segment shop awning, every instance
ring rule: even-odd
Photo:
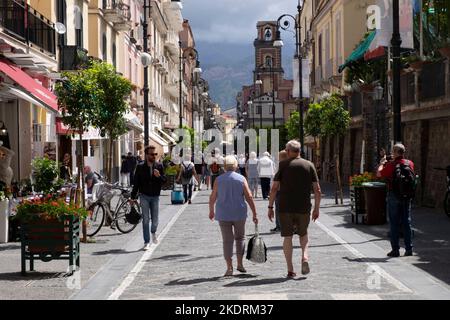
[[[157,144],[161,147],[162,147],[163,152],[166,153],[169,151],[169,143],[160,136],[155,132],[154,131],[150,131],[149,133],[149,137],[152,141],[153,142]]]
[[[144,132],[144,128],[139,119],[135,114],[131,112],[127,112],[124,117],[127,123],[127,126],[139,132],[140,133]]]
[[[40,84],[34,79],[22,70],[17,66],[6,60],[0,58],[0,71],[10,78],[24,89],[28,93],[34,98],[39,101],[49,109],[54,112],[58,112],[57,97],[51,92]]]
[[[64,125],[63,121],[62,123],[62,118],[58,118],[57,116],[56,121],[56,133],[59,135],[70,135],[71,133],[68,126]]]
[[[370,33],[367,37],[350,55],[346,60],[344,64],[339,67],[339,71],[340,73],[347,67],[360,60],[364,58],[364,56],[369,49],[376,35],[376,30]]]
[[[162,130],[158,128],[157,130],[160,132],[165,139],[166,140],[174,144],[177,144],[177,142],[169,135]]]

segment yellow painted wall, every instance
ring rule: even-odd
[[[51,21],[54,22],[56,21],[56,13],[55,9],[56,3],[55,1],[47,0],[29,0],[28,2],[32,8],[33,8],[45,17]]]

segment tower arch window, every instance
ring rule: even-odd
[[[269,55],[265,57],[265,66],[270,68],[271,67],[273,66],[273,60],[272,56]]]
[[[264,37],[265,41],[271,41],[272,39],[272,29],[270,27],[266,27],[264,31]]]

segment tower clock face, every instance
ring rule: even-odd
[[[267,41],[271,41],[272,39],[272,30],[270,28],[266,28],[264,34],[265,40]]]

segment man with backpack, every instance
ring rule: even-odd
[[[404,256],[412,256],[413,252],[411,218],[411,204],[415,194],[416,178],[414,171],[414,163],[410,160],[405,159],[404,155],[406,150],[403,144],[397,143],[393,148],[393,156],[391,161],[387,160],[379,166],[377,175],[386,179],[388,186],[388,196],[387,201],[390,226],[390,236],[392,251],[387,254],[390,257],[400,257],[399,247],[399,237],[400,227],[402,226],[404,230],[405,252]]]
[[[217,177],[224,173],[223,164],[224,164],[224,160],[220,153],[219,149],[215,149],[212,156],[209,160],[209,166],[208,164],[210,175],[211,173],[211,189],[215,188],[214,187],[214,183]]]
[[[183,186],[184,197],[185,201],[191,204],[192,192],[194,181],[194,176],[197,181],[200,185],[200,180],[196,171],[194,163],[191,160],[191,156],[186,154],[184,162],[182,160],[180,167],[181,169],[177,178],[177,181],[181,182]]]

